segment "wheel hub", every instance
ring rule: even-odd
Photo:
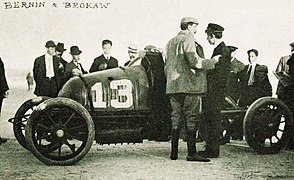
[[[56,133],[57,137],[62,138],[64,135],[64,131],[60,129],[56,131]]]

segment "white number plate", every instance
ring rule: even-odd
[[[101,82],[95,83],[92,87],[92,94],[93,106],[96,108],[105,108],[109,106],[116,108],[128,108],[132,106],[133,104],[132,82],[130,80],[124,79],[122,80],[114,80],[110,82],[110,96],[107,97],[104,92],[107,87],[103,87]],[[109,102],[108,97],[111,97]]]

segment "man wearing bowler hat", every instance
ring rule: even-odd
[[[74,76],[78,76],[82,74],[86,74],[87,73],[82,66],[80,62],[80,55],[82,52],[79,48],[78,46],[72,46],[70,49],[70,53],[72,56],[73,60],[66,65],[65,73],[65,77],[67,80]]]
[[[56,97],[61,86],[61,82],[63,77],[63,74],[61,70],[62,66],[62,65],[59,60],[55,55],[54,57],[56,45],[55,44],[52,40],[49,41],[47,41],[45,46],[47,50],[46,54],[36,58],[34,62],[33,73],[36,84],[34,94],[38,96],[41,96]]]
[[[59,59],[64,68],[66,67],[66,65],[68,62],[62,58],[63,53],[68,49],[65,49],[64,44],[65,43],[61,43],[59,41],[56,47],[56,55]]]
[[[222,39],[224,28],[217,24],[209,23],[206,31],[208,43],[215,46],[212,57],[218,55],[222,55],[219,59],[218,63],[216,63],[215,68],[207,71],[207,84],[208,86],[207,91],[207,95],[204,97],[203,102],[204,116],[205,130],[207,135],[205,140],[206,142],[206,146],[205,151],[200,151],[199,154],[200,155],[207,158],[215,158],[219,157],[220,151],[220,147],[221,123],[221,109],[223,108],[223,104],[225,100],[225,96],[227,81],[229,74],[231,65],[231,61],[230,50],[225,44]]]
[[[59,60],[62,65],[60,68],[60,69],[64,75],[64,73],[66,65],[68,62],[62,58],[63,53],[68,49],[65,49],[64,44],[65,43],[60,43],[59,41],[56,47],[56,55],[59,59]],[[63,86],[63,85],[66,81],[64,76],[63,74],[62,83],[61,81],[61,86]]]

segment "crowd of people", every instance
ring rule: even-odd
[[[248,107],[258,98],[272,95],[272,88],[268,76],[268,66],[257,64],[259,52],[255,49],[251,49],[247,51],[249,64],[245,65],[240,61],[236,59],[236,52],[238,47],[226,45],[223,40],[223,31],[226,29],[219,24],[209,23],[205,31],[209,44],[213,45],[214,49],[210,59],[205,58],[203,49],[200,44],[194,37],[197,31],[198,20],[191,17],[184,17],[180,23],[180,32],[166,44],[165,55],[166,93],[170,100],[172,128],[171,135],[171,150],[170,159],[175,160],[178,158],[178,146],[181,128],[186,133],[187,149],[187,161],[198,161],[207,162],[212,158],[216,158],[220,155],[221,111],[226,106],[224,97],[229,97],[232,102],[240,107]],[[36,84],[34,94],[40,96],[56,97],[59,91],[68,79],[72,77],[88,73],[83,67],[80,61],[80,55],[82,52],[77,45],[69,47],[72,59],[69,63],[61,57],[66,50],[64,43],[59,42],[56,46],[54,41],[50,40],[45,43],[46,50],[45,54],[35,59],[33,70],[33,76],[29,73],[27,77],[28,85],[30,91],[33,78]],[[278,97],[286,102],[291,107],[294,105],[288,102],[294,98],[293,90],[294,64],[293,55],[282,57],[276,70],[276,74],[279,79],[279,83],[277,91]],[[103,54],[95,58],[89,70],[90,73],[118,67],[118,60],[111,55],[112,41],[107,39],[102,41]],[[129,60],[123,66],[129,66],[140,65],[145,52],[140,50],[135,44],[128,47]],[[5,77],[4,66],[2,61],[0,61],[1,74],[0,99],[0,114],[3,99],[8,96],[8,86]],[[242,119],[236,118],[230,131],[229,135],[234,139],[243,140]],[[197,130],[206,144],[204,151],[196,152],[196,132]],[[294,53],[294,43],[291,43],[291,52]],[[0,143],[6,141],[1,139]],[[151,47],[146,47],[146,50]]]

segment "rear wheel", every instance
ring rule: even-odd
[[[288,107],[280,100],[275,98],[269,97],[265,97],[257,100],[250,106],[245,115],[243,127],[246,140],[249,146],[259,153],[264,154],[270,154],[277,153],[284,148],[291,134],[291,128],[293,121],[292,114]]]
[[[33,111],[39,104],[48,99],[50,98],[48,97],[37,97],[28,100],[21,105],[17,111],[14,118],[13,124],[13,128],[14,134],[16,138],[20,145],[26,149],[28,149],[27,146],[25,138],[25,129],[27,121],[29,117]]]
[[[57,97],[57,98],[49,99],[38,106],[31,115],[27,123],[26,132],[26,141],[31,152],[42,162],[49,165],[71,165],[82,159],[88,152],[93,144],[94,136],[94,126],[93,121],[88,111],[80,104],[70,99]]]

